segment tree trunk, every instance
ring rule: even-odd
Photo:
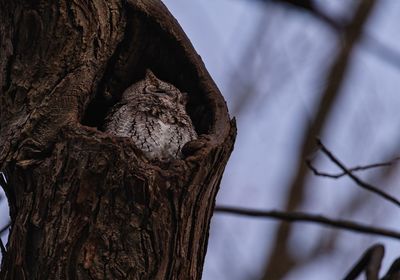
[[[11,227],[6,253],[2,262],[1,279],[200,279],[207,245],[209,225],[222,173],[233,147],[236,132],[235,123],[230,120],[224,100],[189,41],[175,20],[159,0],[62,0],[58,1],[32,0],[0,0],[0,168],[7,173],[8,183],[4,188],[10,205]],[[184,147],[185,158],[167,162],[149,161],[130,139],[112,136],[101,131],[106,112],[119,100],[124,89],[144,76],[146,69],[150,69],[160,78],[171,83],[189,95],[188,112],[200,137]]]

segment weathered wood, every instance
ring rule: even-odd
[[[10,207],[12,225],[0,275],[0,279],[200,279],[207,245],[209,225],[216,195],[225,165],[233,148],[236,131],[235,123],[230,120],[224,100],[183,31],[159,0],[27,1],[0,0],[0,169],[7,172],[9,183],[5,188]],[[150,68],[162,79],[168,81],[189,94],[188,111],[201,138],[185,146],[186,159],[165,163],[148,161],[129,139],[114,137],[100,130],[107,110],[118,101],[124,89],[144,76],[145,68]]]

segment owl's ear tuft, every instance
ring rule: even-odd
[[[154,83],[154,82],[158,82],[159,80],[155,75],[150,69],[146,69],[145,79],[150,81]]]

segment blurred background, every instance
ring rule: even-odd
[[[238,132],[234,151],[228,163],[217,199],[217,205],[222,205],[263,210],[301,211],[335,218],[348,219],[374,226],[395,229],[400,228],[400,221],[396,206],[375,195],[362,190],[346,176],[335,179],[314,176],[305,164],[305,160],[312,156],[314,166],[323,172],[340,173],[339,169],[316,148],[315,137],[319,136],[327,147],[349,167],[388,161],[400,155],[400,1],[393,0],[162,0],[186,32],[227,101],[231,116],[237,118]],[[386,249],[382,272],[386,271],[395,258],[400,257],[400,243],[392,239],[329,228],[309,223],[281,223],[273,219],[247,217],[215,213],[212,222],[203,280],[210,280],[341,279],[369,246],[377,242],[384,244]],[[400,165],[394,161],[390,166],[357,172],[357,176],[400,199]],[[8,210],[4,198],[0,204],[0,227],[4,228],[8,222]],[[5,243],[8,237],[4,233],[1,237]]]
[[[348,167],[387,161],[400,155],[400,27],[400,0],[319,0],[309,1],[295,0],[162,0],[186,32],[227,101],[231,116],[237,118],[238,134],[234,151],[227,166],[216,204],[264,210],[302,211],[334,218],[348,219],[374,226],[396,229],[400,227],[398,208],[387,201],[358,187],[348,178],[331,179],[314,176],[304,163],[307,158],[313,155],[313,164],[321,171],[335,173],[341,172],[326,156],[316,150],[315,137],[319,136],[327,147]],[[264,218],[253,218],[215,213],[213,217],[203,279],[210,280],[341,279],[369,246],[377,242],[384,243],[386,250],[382,272],[386,271],[395,258],[400,256],[400,244],[397,240],[329,228],[309,223],[282,224],[278,221]],[[394,162],[390,166],[357,172],[357,176],[400,199],[400,165]]]

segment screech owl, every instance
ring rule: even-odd
[[[104,131],[117,136],[130,137],[138,148],[142,150],[146,156],[150,159],[168,160],[182,157],[181,148],[188,142],[197,138],[197,136],[190,118],[187,113],[185,107],[187,98],[186,93],[181,92],[171,84],[160,80],[148,69],[145,78],[129,87],[123,92],[121,101],[114,106],[108,114],[105,120]]]

